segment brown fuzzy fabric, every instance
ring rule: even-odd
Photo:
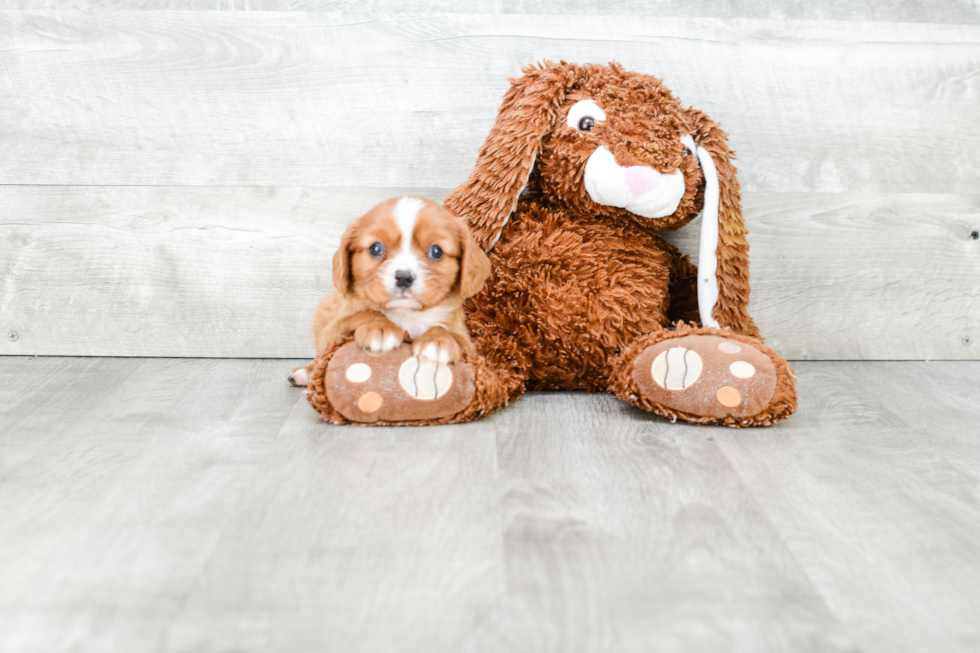
[[[700,323],[697,293],[697,268],[687,257],[671,246],[677,257],[676,265],[671,275],[669,292],[670,302],[668,309],[668,323],[685,322],[695,324]]]
[[[668,303],[667,283],[680,258],[660,235],[642,230],[632,222],[613,223],[601,217],[568,221],[556,207],[538,199],[522,200],[504,235],[491,254],[491,276],[485,288],[468,306],[468,324],[474,344],[486,356],[506,351],[509,364],[528,379],[529,389],[557,388],[596,391],[605,391],[609,372],[607,361],[639,336],[665,328]]]
[[[613,62],[608,66],[545,62],[525,69],[523,77],[512,81],[492,130],[481,150],[473,174],[444,201],[453,212],[468,219],[477,241],[489,251],[509,221],[525,212],[519,202],[521,190],[546,197],[566,221],[599,215],[609,224],[633,224],[648,232],[670,232],[694,220],[704,204],[704,177],[694,156],[686,156],[679,136],[687,134],[712,154],[718,173],[720,189],[718,263],[719,300],[712,315],[721,325],[757,337],[759,332],[747,311],[749,299],[749,268],[747,232],[743,222],[733,153],[727,148],[727,134],[700,110],[685,109],[657,77],[629,72]],[[620,166],[648,165],[663,173],[684,172],[687,191],[674,215],[652,220],[638,217],[626,210],[594,203],[582,182],[585,163],[599,145],[607,146]],[[578,132],[562,125],[571,105],[582,99],[594,99],[606,112],[608,119],[596,125],[590,133]]]
[[[727,134],[702,112],[684,107],[657,77],[629,72],[614,63],[608,66],[545,62],[528,68],[512,82],[471,176],[444,201],[447,207],[468,220],[477,241],[491,253],[492,273],[486,287],[468,306],[468,327],[479,352],[526,378],[529,389],[558,388],[617,392],[614,380],[629,374],[640,342],[655,342],[671,335],[662,330],[677,321],[698,324],[697,268],[660,235],[693,221],[704,205],[705,180],[700,166],[679,141],[686,133],[711,154],[719,176],[718,302],[712,314],[724,329],[762,340],[747,308],[749,301],[749,258],[733,154],[726,145]],[[674,215],[652,220],[593,201],[583,183],[585,165],[598,146],[606,146],[620,166],[649,166],[663,173],[683,172],[686,190]],[[768,424],[791,413],[796,400],[792,369],[771,350],[765,350],[773,359],[778,375],[777,394],[765,412],[749,423]],[[608,116],[586,133],[564,125],[571,105],[592,98]],[[713,421],[694,415],[681,417],[698,422]]]
[[[464,356],[463,361],[470,366],[474,374],[475,395],[470,405],[463,411],[457,414],[437,419],[400,421],[394,422],[381,420],[368,424],[349,421],[328,402],[325,384],[327,365],[334,354],[341,346],[353,340],[351,336],[334,341],[322,350],[317,356],[307,389],[307,398],[312,407],[327,420],[336,424],[355,424],[361,426],[410,426],[457,423],[471,421],[504,407],[523,392],[524,387],[523,380],[515,373],[493,369],[482,356],[468,357]]]
[[[640,408],[664,417],[702,424],[720,424],[733,427],[758,426],[770,426],[792,414],[797,407],[796,377],[788,363],[772,350],[762,344],[758,339],[738,334],[729,329],[715,329],[680,323],[671,330],[650,334],[637,340],[622,352],[611,364],[614,371],[610,379],[609,390],[619,397]],[[689,335],[718,335],[752,346],[769,357],[776,368],[777,380],[774,395],[763,411],[748,419],[706,417],[675,410],[649,400],[641,394],[633,378],[633,362],[645,348],[664,340],[683,337]]]
[[[629,72],[614,63],[607,66],[545,62],[525,69],[523,77],[513,80],[470,177],[445,199],[447,208],[467,220],[477,243],[490,253],[491,275],[485,288],[466,305],[468,328],[479,357],[470,361],[477,371],[477,398],[463,413],[433,423],[458,422],[499,409],[528,389],[555,388],[611,392],[648,411],[692,422],[748,426],[769,425],[791,414],[796,408],[795,378],[788,363],[760,343],[759,332],[749,314],[749,257],[734,160],[721,127],[701,112],[683,106],[657,77]],[[640,397],[631,377],[634,361],[645,347],[668,338],[691,334],[717,334],[754,346],[772,359],[777,377],[775,395],[761,413],[749,419],[716,418],[673,411]],[[645,166],[664,174],[683,173],[684,193],[673,215],[651,219],[593,201],[583,182],[586,164],[599,146],[607,148],[620,167]],[[696,156],[687,151],[680,138],[688,134],[713,157],[719,180],[718,301],[712,313],[722,330],[699,327],[696,267],[661,235],[693,221],[704,205],[705,178]],[[572,104],[592,98],[607,116],[583,132],[565,124]],[[344,422],[321,400],[323,369],[333,348],[326,349],[312,376],[311,403],[330,420]]]

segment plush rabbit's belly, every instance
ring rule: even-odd
[[[475,298],[471,317],[490,324],[472,331],[479,348],[481,335],[492,333],[498,348],[507,343],[530,376],[530,387],[597,390],[605,387],[608,360],[637,337],[665,327],[670,273],[674,257],[661,237],[629,225],[612,225],[600,218],[587,222],[564,220],[560,214],[549,213],[535,220],[515,218],[491,254],[492,274],[485,291]]]

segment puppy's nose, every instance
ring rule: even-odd
[[[408,270],[397,270],[395,273],[395,284],[398,288],[405,289],[411,286],[415,278],[413,273]]]

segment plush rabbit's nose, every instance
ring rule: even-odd
[[[634,196],[639,196],[657,187],[661,180],[662,175],[652,168],[643,166],[630,166],[625,169],[625,179],[630,189]]]

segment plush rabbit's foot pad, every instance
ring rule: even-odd
[[[377,354],[368,353],[352,341],[339,348],[328,363],[324,381],[327,398],[335,409],[348,420],[361,423],[409,421],[435,419],[456,414],[468,406],[474,395],[475,389],[472,370],[463,362],[454,365],[438,364],[426,359],[413,356],[411,344],[403,344],[388,352]]]
[[[641,393],[650,401],[671,409],[699,417],[747,419],[761,413],[773,398],[777,382],[776,368],[769,356],[751,345],[716,335],[691,335],[661,341],[645,349],[634,361],[633,378]]]

